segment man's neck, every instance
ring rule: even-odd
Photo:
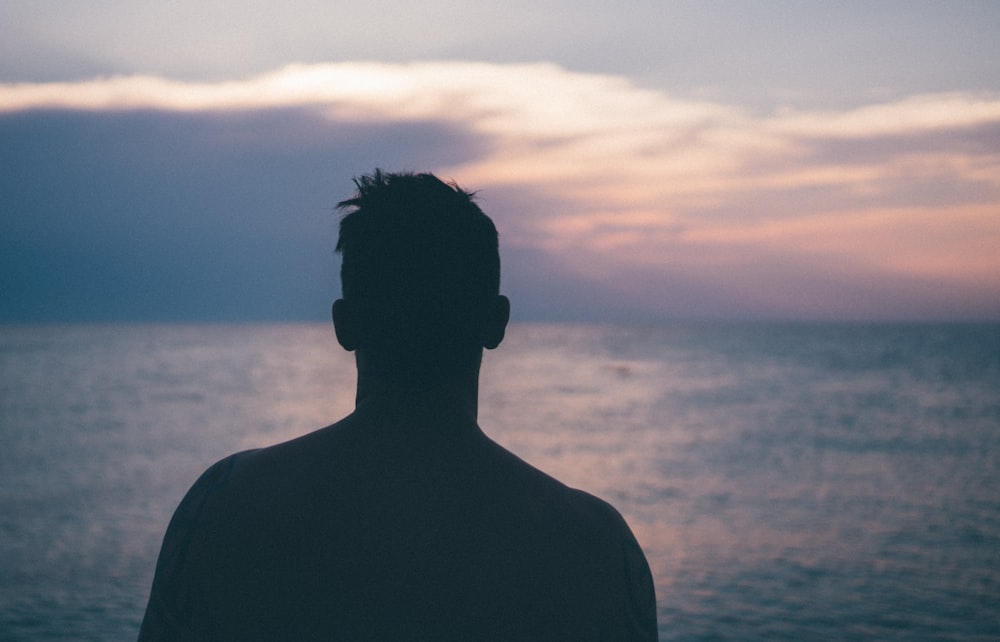
[[[478,412],[478,388],[479,370],[478,365],[455,372],[446,377],[436,377],[423,379],[416,377],[401,379],[397,377],[385,376],[366,364],[363,355],[357,355],[358,376],[357,383],[356,408],[379,407],[385,410],[397,409],[410,414],[426,412],[462,416],[475,424]]]

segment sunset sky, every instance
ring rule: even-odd
[[[338,293],[334,204],[352,193],[351,177],[374,169],[432,171],[478,193],[478,201],[501,230],[504,292],[512,296],[515,319],[600,320],[726,319],[1000,320],[1000,2],[443,2],[187,1],[160,3],[13,0],[0,8],[0,322],[103,321],[323,320]]]

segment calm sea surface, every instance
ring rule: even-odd
[[[606,498],[622,511],[646,551],[657,584],[661,640],[941,639],[1000,640],[1000,325],[681,324],[658,326],[517,325],[484,363],[480,420],[485,432],[523,458],[571,484]],[[336,345],[331,327],[306,325],[140,326],[0,327],[0,640],[129,640],[137,634],[163,530],[180,497],[205,467],[233,451],[275,443],[330,423],[353,409],[353,360]]]

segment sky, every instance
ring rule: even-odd
[[[0,323],[132,321],[316,321],[328,319],[329,303],[339,295],[335,204],[353,192],[352,178],[375,169],[431,171],[472,191],[501,232],[503,291],[511,297],[515,320],[650,321],[669,319],[769,319],[881,321],[1000,320],[1000,2],[516,2],[367,2],[182,0],[174,2],[7,0],[0,11]]]

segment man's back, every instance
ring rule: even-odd
[[[612,507],[597,498],[569,488],[533,468],[489,440],[470,418],[424,397],[419,401],[373,399],[340,423],[281,445],[228,457],[205,473],[180,505],[165,539],[143,635],[235,639],[655,639],[655,600],[647,563],[624,521]]]

